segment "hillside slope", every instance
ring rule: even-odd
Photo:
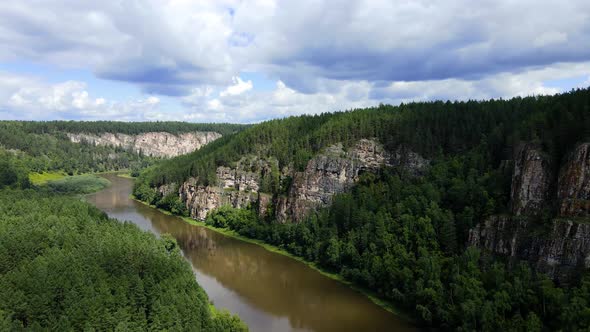
[[[168,157],[191,152],[216,139],[222,135],[229,135],[246,127],[242,125],[222,124],[194,124],[174,122],[157,122],[131,123],[104,121],[92,122],[60,121],[38,122],[16,121],[0,121],[0,152],[26,165],[32,172],[64,171],[71,174],[80,173],[109,171],[121,169],[140,169],[154,162],[155,157]]]

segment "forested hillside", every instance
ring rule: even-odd
[[[219,206],[199,196],[189,202],[188,197],[202,192],[228,198],[229,205],[244,189],[247,193],[253,188],[226,188],[219,178],[229,172],[236,172],[235,180],[247,173],[257,184],[251,205],[241,210],[225,206],[208,213],[206,222],[217,227],[228,227],[240,233],[281,247],[345,278],[412,312],[422,324],[453,330],[578,330],[590,326],[590,284],[583,269],[566,284],[560,284],[538,272],[525,261],[516,261],[468,247],[468,234],[473,227],[492,215],[511,215],[514,203],[510,201],[516,153],[524,142],[536,147],[552,167],[547,167],[547,198],[535,213],[514,216],[513,222],[526,222],[534,226],[539,238],[545,236],[558,214],[558,199],[555,189],[560,167],[578,144],[590,140],[590,89],[583,89],[557,95],[483,101],[414,103],[397,106],[382,105],[374,108],[269,121],[252,127],[230,137],[224,137],[194,153],[162,162],[144,172],[136,185],[135,196],[165,208],[173,206],[178,213]],[[336,194],[329,205],[310,214],[297,223],[278,223],[275,217],[283,202],[295,193],[294,183],[320,167],[314,159],[321,152],[327,166],[333,169],[344,157],[322,152],[333,144],[342,143],[345,149],[352,149],[359,139],[376,139],[391,153],[408,149],[428,160],[428,167],[417,174],[403,167],[383,168],[377,171],[362,173],[350,191]],[[262,170],[244,171],[244,161],[253,156],[263,164]],[[586,222],[587,217],[578,216],[575,222]],[[168,190],[171,184],[180,192]],[[333,178],[342,173],[329,173]],[[266,203],[262,212],[262,197]]]
[[[89,133],[93,134],[106,132],[110,133],[135,134],[150,132],[166,132],[174,134],[196,131],[211,131],[219,133],[224,136],[234,133],[248,127],[247,125],[223,123],[195,123],[166,121],[154,122],[130,122],[108,121],[8,121],[2,121],[2,123],[17,126],[27,133],[34,133],[39,134],[60,132],[77,133]]]
[[[195,124],[176,122],[156,122],[132,123],[105,121],[91,122],[67,121],[33,122],[17,121],[0,121],[0,152],[4,155],[12,154],[11,159],[17,159],[18,163],[25,164],[33,172],[64,171],[69,174],[109,171],[123,169],[141,169],[154,162],[155,158],[120,147],[95,145],[87,142],[74,143],[68,138],[67,133],[111,133],[134,134],[150,132],[168,132],[173,134],[194,131],[214,131],[224,135],[229,135],[245,127],[241,125],[223,124]]]
[[[536,141],[558,161],[566,151],[561,147],[574,145],[581,137],[590,134],[590,121],[588,117],[590,94],[588,88],[554,96],[519,97],[508,100],[453,102],[430,102],[403,104],[399,106],[382,105],[372,108],[340,112],[301,116],[268,121],[249,128],[233,136],[223,138],[194,153],[159,164],[149,176],[148,181],[154,185],[182,181],[192,176],[204,183],[212,179],[217,166],[230,165],[246,154],[255,154],[262,157],[273,157],[278,159],[280,167],[291,164],[302,170],[312,156],[328,145],[340,142],[349,147],[362,138],[376,138],[392,151],[399,146],[406,146],[430,158],[459,155],[476,149],[480,150],[481,162],[485,167],[496,168],[502,160],[511,159],[512,148],[521,141]]]

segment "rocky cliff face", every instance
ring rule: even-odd
[[[98,145],[107,145],[121,147],[125,149],[130,149],[138,153],[141,151],[143,154],[156,157],[172,157],[192,152],[222,136],[215,132],[196,132],[182,133],[177,135],[165,132],[149,132],[136,135],[129,135],[118,133],[103,133],[98,135],[81,133],[69,133],[68,136],[72,142],[77,143],[84,141]]]
[[[512,216],[491,216],[469,232],[469,244],[502,255],[531,262],[535,266],[537,271],[545,273],[551,277],[566,282],[579,271],[590,267],[590,223],[585,223],[581,217],[588,217],[590,212],[590,143],[584,143],[577,146],[568,156],[560,169],[557,186],[557,192],[552,193],[551,172],[550,162],[537,146],[530,144],[520,145],[515,155],[511,194]],[[551,205],[552,199],[557,201],[559,209],[557,218],[548,224],[536,221],[534,217],[540,213],[545,206]]]
[[[529,143],[521,145],[516,151],[512,183],[511,198],[512,210],[515,215],[528,214],[537,214],[542,210],[544,203],[548,200],[551,175],[549,159],[544,155],[539,147]]]
[[[385,150],[381,144],[373,140],[362,139],[351,149],[346,152],[341,144],[333,145],[309,161],[303,172],[296,172],[287,166],[279,173],[279,181],[283,182],[287,179],[292,179],[292,184],[286,194],[275,198],[265,192],[261,182],[274,170],[278,169],[278,162],[274,160],[261,160],[254,157],[241,159],[234,168],[222,167],[217,168],[218,185],[214,186],[197,186],[194,178],[186,182],[180,188],[181,199],[185,201],[192,217],[204,220],[208,212],[225,204],[238,208],[253,205],[257,207],[260,215],[267,215],[270,205],[274,206],[273,212],[278,221],[284,222],[291,220],[296,222],[302,220],[311,210],[330,204],[333,195],[346,191],[357,181],[360,174],[365,171],[374,171],[383,166],[407,167],[411,172],[418,173],[428,165],[427,160],[410,151],[399,150],[392,154]]]
[[[216,174],[217,178],[217,185],[204,186],[196,184],[196,179],[192,178],[182,184],[179,189],[179,194],[181,199],[186,205],[189,211],[190,216],[200,220],[204,220],[209,212],[224,205],[228,205],[238,208],[244,208],[258,201],[261,175],[259,170],[266,169],[272,161],[260,160],[256,158],[247,159],[245,158],[238,162],[235,168],[223,167],[218,167]]]
[[[559,211],[562,216],[587,216],[590,212],[590,143],[583,143],[578,146],[570,155],[567,159],[559,174],[557,197],[559,201]]]
[[[563,282],[568,282],[577,272],[590,267],[590,224],[576,222],[569,220],[557,220],[552,223],[549,230],[540,228],[530,221],[518,219],[508,216],[493,216],[470,231],[469,240],[470,244],[497,254],[531,262],[538,271]]]

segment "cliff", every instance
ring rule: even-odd
[[[562,216],[587,216],[590,211],[590,143],[582,143],[569,156],[559,174],[557,197],[559,201],[559,211]]]
[[[548,156],[547,158],[538,146],[529,143],[518,146],[515,156],[512,183],[511,198],[512,210],[515,215],[528,214],[538,214],[542,209],[549,196],[549,190],[551,175]]]
[[[482,249],[509,257],[528,261],[540,272],[544,273],[553,278],[562,282],[568,282],[577,272],[590,267],[590,224],[575,222],[571,220],[557,219],[550,224],[548,229],[531,221],[523,220],[508,216],[492,216],[471,230],[469,237],[469,243]]]
[[[197,185],[196,179],[190,179],[181,185],[179,191],[180,197],[186,204],[191,216],[197,219],[205,219],[209,211],[225,205],[241,208],[251,205],[257,207],[260,216],[266,216],[270,210],[279,222],[300,221],[311,211],[319,207],[330,205],[333,195],[349,190],[363,172],[373,172],[384,166],[403,167],[418,175],[428,165],[428,161],[417,154],[404,149],[391,153],[385,150],[382,145],[374,140],[362,139],[353,147],[346,151],[341,144],[332,145],[309,161],[304,171],[298,172],[289,167],[278,170],[278,162],[273,159],[264,160],[253,156],[241,159],[234,168],[218,167],[216,172],[217,184],[207,186]],[[268,186],[290,183],[282,195],[273,196],[269,194]]]
[[[135,135],[130,135],[118,133],[103,133],[98,135],[82,133],[67,133],[70,140],[75,143],[79,143],[83,141],[98,145],[107,145],[119,147],[132,150],[138,153],[156,157],[172,157],[192,152],[222,136],[215,132],[192,132],[177,134],[177,135],[166,132],[148,132]]]
[[[590,163],[589,156],[590,143],[583,143],[574,148],[565,159],[560,168],[557,179],[557,185],[551,184],[552,172],[548,158],[541,152],[539,147],[532,144],[520,145],[515,155],[511,194],[512,215],[492,216],[482,222],[470,231],[468,244],[498,254],[517,259],[526,260],[536,267],[537,271],[545,273],[555,279],[566,282],[578,271],[590,267],[590,224],[585,222],[590,212]],[[556,218],[550,221],[541,221],[537,216],[555,204],[557,205]],[[554,193],[551,188],[557,188]]]

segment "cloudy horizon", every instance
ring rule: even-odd
[[[293,115],[310,114],[413,101],[483,99],[558,93],[590,86],[590,2],[578,0],[568,2],[491,0],[474,3],[466,0],[426,1],[306,1],[290,2],[274,0],[241,1],[237,0],[196,1],[172,0],[82,2],[62,0],[25,0],[0,3],[0,119],[45,120],[88,120],[224,122],[249,123]]]

